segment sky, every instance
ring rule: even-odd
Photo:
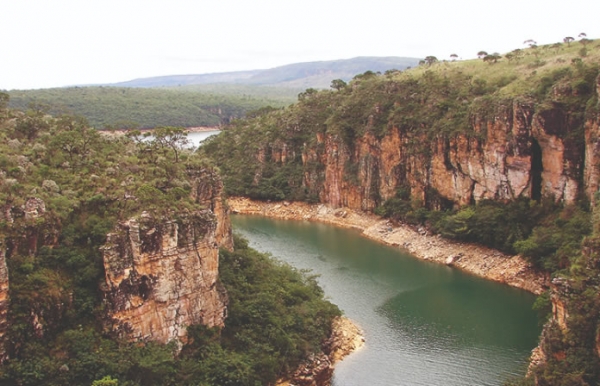
[[[292,63],[353,58],[359,56],[397,56],[422,58],[429,55],[448,60],[453,53],[464,59],[472,59],[480,51],[505,53],[517,48],[525,48],[524,40],[532,39],[541,44],[560,42],[566,36],[576,37],[583,32],[591,39],[600,38],[600,0],[498,0],[352,0],[164,0],[0,0],[0,90],[49,88],[75,85],[110,83],[160,75],[197,74],[271,68]]]

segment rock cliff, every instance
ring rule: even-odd
[[[268,198],[317,201],[334,206],[370,211],[394,195],[399,188],[408,189],[412,198],[431,208],[466,205],[485,199],[506,200],[522,197],[537,199],[547,196],[570,204],[586,194],[589,200],[598,187],[597,163],[600,149],[597,106],[598,78],[585,85],[585,96],[580,87],[560,82],[553,83],[542,102],[529,94],[507,97],[480,98],[475,96],[462,101],[457,112],[445,107],[443,116],[436,116],[436,109],[457,101],[449,100],[452,89],[433,91],[427,85],[416,87],[410,95],[397,90],[410,85],[385,79],[374,81],[380,89],[357,92],[363,83],[356,83],[351,91],[311,96],[312,100],[302,100],[299,107],[276,116],[265,118],[245,127],[225,130],[221,140],[231,142],[231,148],[216,143],[202,150],[218,160],[231,182],[228,187],[230,193],[260,199]],[[355,110],[363,110],[361,116],[346,105],[349,99],[356,104]],[[226,159],[234,150],[238,157],[236,165]],[[422,100],[406,102],[421,95]]]
[[[391,127],[381,139],[368,131],[356,139],[352,146],[348,146],[339,135],[331,134],[316,135],[313,147],[307,144],[302,150],[303,167],[305,171],[302,183],[318,193],[320,201],[334,206],[365,210],[372,210],[381,202],[393,196],[398,187],[408,186],[412,196],[428,203],[434,199],[433,191],[460,206],[485,199],[507,200],[522,196],[534,198],[552,196],[561,201],[573,202],[581,192],[589,194],[597,189],[597,174],[592,160],[598,158],[598,119],[591,119],[585,122],[587,143],[576,132],[581,124],[558,103],[543,110],[530,101],[518,99],[498,104],[496,113],[488,117],[475,114],[471,117],[470,128],[466,133],[449,136],[438,136],[432,141],[399,127]],[[257,155],[267,153],[266,162],[285,162],[278,145],[273,148],[266,143]],[[323,171],[309,171],[307,166],[312,163],[321,163]],[[422,149],[415,148],[418,142],[422,143]]]
[[[170,218],[156,218],[145,212],[120,224],[114,232],[108,235],[106,244],[102,247],[106,281],[104,290],[109,320],[109,328],[119,336],[133,340],[148,340],[166,343],[174,340],[184,344],[187,331],[186,327],[193,324],[222,327],[226,316],[227,294],[218,281],[219,247],[232,248],[232,234],[228,215],[222,200],[222,184],[217,175],[206,170],[188,171],[193,177],[192,199],[205,206],[205,210],[187,214],[175,214]]]
[[[233,244],[231,227],[228,213],[222,197],[223,185],[215,170],[198,168],[187,170],[190,187],[190,198],[200,210],[190,211],[184,208],[179,212],[173,211],[160,215],[144,212],[118,224],[112,233],[108,234],[102,249],[105,282],[101,285],[104,295],[107,328],[118,336],[132,340],[150,340],[165,343],[174,340],[184,344],[187,326],[191,324],[204,324],[210,326],[222,326],[226,315],[227,295],[218,282],[218,251],[220,247],[231,249]],[[51,294],[52,303],[37,294],[36,287],[21,289],[34,299],[31,304],[12,305],[9,296],[9,271],[6,264],[11,260],[26,262],[25,267],[30,267],[42,247],[47,251],[61,248],[61,225],[46,208],[45,201],[37,197],[24,199],[21,206],[4,206],[0,218],[7,225],[7,234],[0,237],[0,361],[7,360],[10,349],[6,336],[10,322],[10,307],[20,307],[27,315],[25,323],[33,336],[43,337],[48,330],[56,331],[67,313],[77,300],[77,295],[65,283],[71,284],[73,279],[65,275],[54,284],[54,274],[47,270],[46,275],[52,275],[47,280],[54,288],[51,293],[43,284],[39,289]]]
[[[595,384],[600,376],[600,263],[600,239],[597,234],[586,239],[583,244],[582,254],[578,262],[579,268],[571,271],[568,275],[557,275],[550,285],[549,299],[551,304],[551,312],[550,317],[543,330],[538,347],[534,351],[528,373],[534,377],[536,385],[566,384],[557,381],[569,381],[569,384],[580,385]]]

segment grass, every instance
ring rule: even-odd
[[[458,71],[471,75],[473,79],[485,79],[488,84],[499,84],[498,97],[512,97],[526,94],[538,84],[542,78],[561,68],[574,67],[579,59],[584,63],[600,63],[600,40],[592,40],[586,45],[587,55],[582,57],[581,51],[584,46],[581,42],[573,42],[569,45],[563,43],[543,45],[536,48],[521,49],[522,55],[518,60],[509,61],[504,54],[496,63],[485,62],[481,59],[476,59],[461,61],[442,61],[429,65],[423,65],[395,75],[399,79],[408,76],[421,77],[427,70],[440,74]]]

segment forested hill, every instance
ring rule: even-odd
[[[56,115],[66,113],[85,117],[93,127],[99,129],[118,128],[151,128],[163,126],[189,127],[221,125],[245,116],[247,112],[268,106],[283,107],[296,101],[297,95],[307,88],[328,88],[334,79],[350,79],[357,74],[367,71],[382,72],[392,69],[404,69],[418,63],[418,59],[393,57],[362,57],[344,60],[290,64],[273,69],[196,75],[178,75],[139,79],[127,82],[101,86],[87,86],[31,90],[11,90],[9,107],[24,111],[31,107]]]
[[[113,84],[110,86],[127,87],[169,87],[214,84],[238,84],[257,85],[296,88],[328,88],[332,79],[341,79],[347,81],[356,75],[366,71],[383,72],[394,69],[401,70],[417,65],[420,59],[404,57],[356,57],[356,58],[326,61],[296,63],[263,70],[244,71],[208,74],[163,76],[137,79]]]
[[[10,98],[9,107],[24,111],[32,107],[38,110],[44,110],[55,115],[65,113],[78,115],[86,118],[91,126],[97,129],[118,128],[151,128],[163,126],[188,127],[209,126],[217,126],[238,118],[245,116],[246,112],[266,106],[284,106],[292,101],[292,97],[249,96],[233,92],[229,95],[222,95],[210,92],[196,92],[165,89],[120,88],[95,86],[96,87],[78,87],[31,90],[14,90],[9,92]]]
[[[600,42],[585,38],[575,43],[571,37],[562,43],[518,49],[504,55],[481,53],[479,60],[441,62],[431,55],[417,68],[380,74],[365,72],[348,82],[334,80],[331,90],[306,90],[295,105],[232,123],[200,148],[200,152],[220,167],[228,193],[265,200],[298,200],[368,211],[460,241],[479,243],[524,257],[544,275],[553,278],[548,292],[537,301],[537,307],[548,319],[539,348],[541,360],[533,373],[535,377],[518,385],[596,385],[600,384],[600,223],[598,215],[600,175]]]

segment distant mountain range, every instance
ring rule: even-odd
[[[332,80],[337,79],[348,81],[356,75],[367,71],[382,72],[393,69],[401,70],[418,65],[420,58],[394,57],[358,57],[349,59],[289,64],[269,69],[205,74],[175,75],[153,77],[136,79],[128,81],[110,84],[108,86],[149,88],[162,87],[172,87],[217,84],[228,84],[273,86],[295,88],[328,88]]]

